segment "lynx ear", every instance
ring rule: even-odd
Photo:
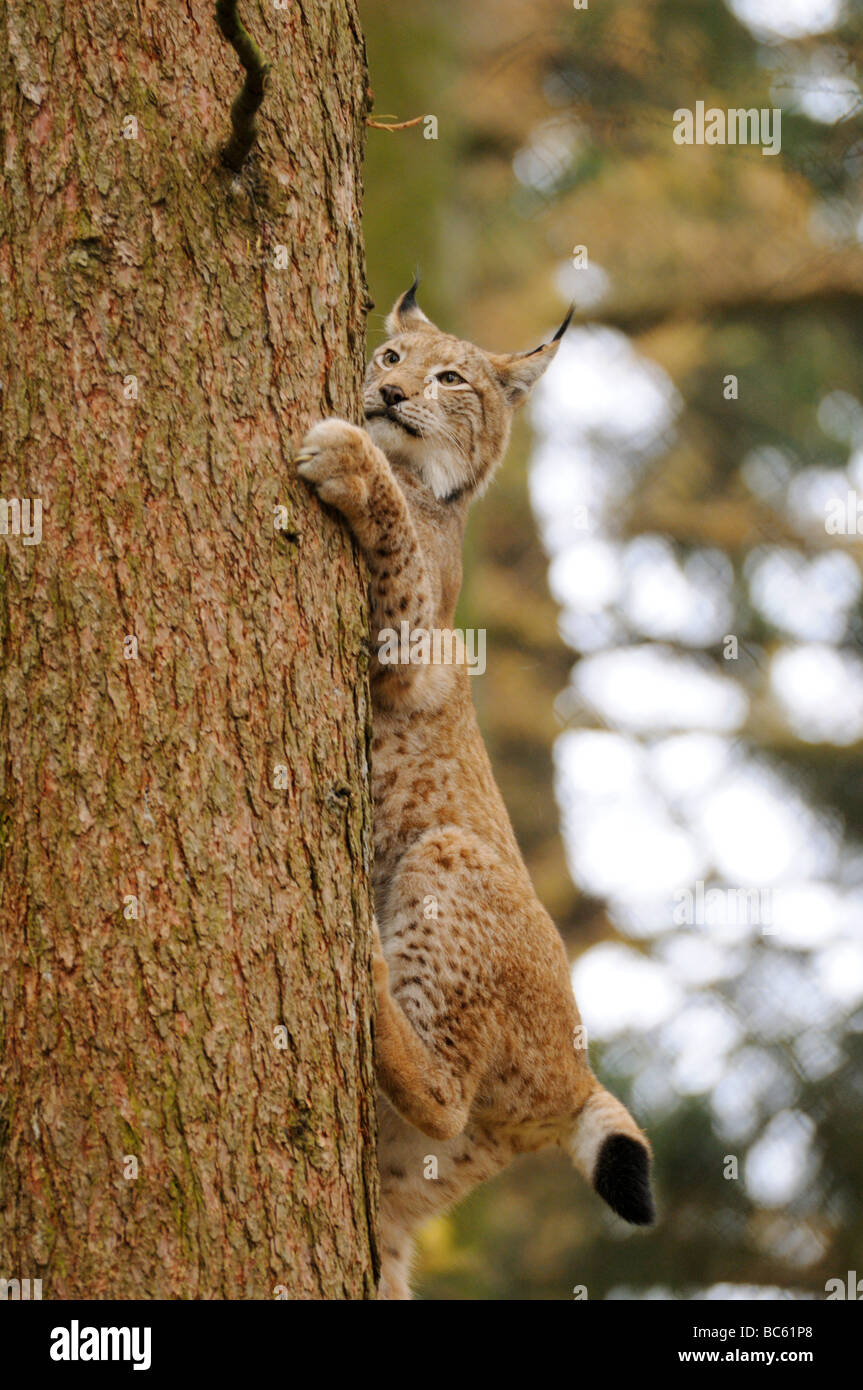
[[[399,297],[386,321],[387,331],[392,335],[405,331],[420,329],[426,327],[431,329],[435,327],[419,307],[416,301],[416,292],[420,278],[416,276],[410,288]]]
[[[550,342],[529,352],[497,356],[491,355],[490,360],[510,405],[516,408],[526,400],[531,390],[550,364],[557,352],[559,345],[573,316],[572,308]]]

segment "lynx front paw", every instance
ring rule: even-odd
[[[320,422],[311,428],[303,440],[295,459],[298,473],[306,481],[314,485],[321,499],[349,515],[362,510],[367,503],[373,466],[372,445],[364,431],[350,423],[336,418]]]

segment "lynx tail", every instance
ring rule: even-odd
[[[652,1225],[656,1218],[650,1180],[651,1152],[647,1141],[624,1106],[604,1088],[598,1084],[574,1122],[567,1147],[574,1164],[613,1210],[631,1224],[641,1226]]]

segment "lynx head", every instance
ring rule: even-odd
[[[416,303],[416,281],[397,301],[386,322],[390,338],[375,351],[366,371],[363,399],[367,431],[391,460],[408,466],[439,499],[452,500],[467,493],[475,496],[485,489],[505,451],[512,415],[553,360],[572,312],[550,342],[529,352],[495,355],[444,333],[432,324]]]

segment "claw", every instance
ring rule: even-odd
[[[297,453],[294,460],[298,465],[309,461],[320,451],[312,446],[311,448],[304,449]]]

